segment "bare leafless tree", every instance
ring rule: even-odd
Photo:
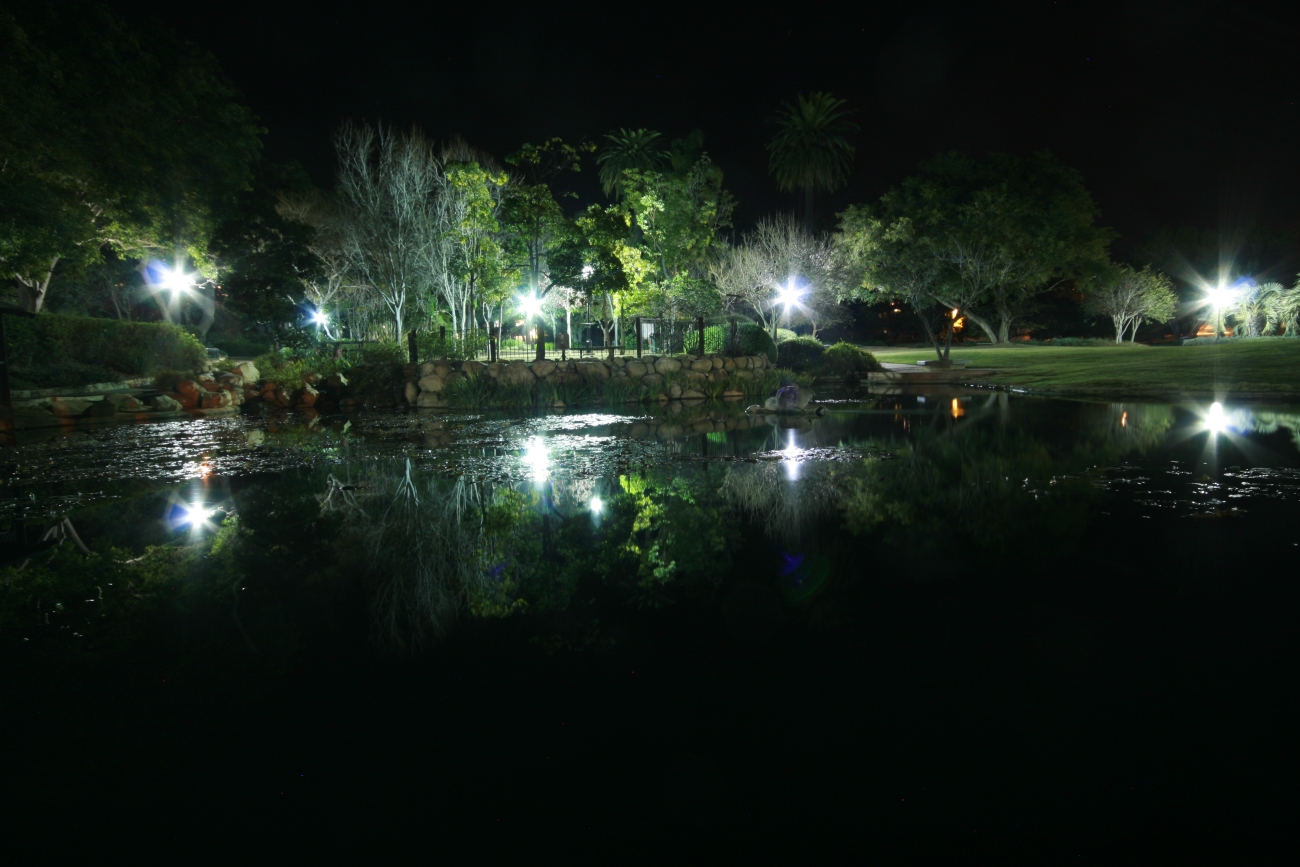
[[[402,137],[388,129],[348,124],[338,133],[335,143],[339,161],[338,194],[342,247],[350,268],[361,284],[385,309],[393,328],[393,338],[400,339],[410,318],[424,306],[434,285],[429,271],[430,245],[435,241],[438,219],[435,212],[438,187],[442,179],[441,164],[430,143],[416,130]]]

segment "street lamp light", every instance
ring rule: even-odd
[[[1222,333],[1223,311],[1224,307],[1228,306],[1236,299],[1237,291],[1233,288],[1220,285],[1207,291],[1207,301],[1214,306],[1216,314],[1216,327],[1215,338],[1217,343]]]

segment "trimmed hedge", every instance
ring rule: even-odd
[[[181,327],[165,323],[129,322],[113,319],[43,313],[33,318],[7,317],[5,324],[13,386],[20,388],[66,387],[130,377],[146,376],[159,369],[196,369],[207,359],[207,352],[201,343]]]
[[[871,353],[852,344],[841,341],[825,349],[817,366],[816,373],[826,377],[846,377],[881,371],[883,367]]]
[[[816,369],[825,351],[824,345],[813,337],[797,337],[784,340],[777,345],[777,363],[779,367],[786,368],[799,373],[811,372]]]

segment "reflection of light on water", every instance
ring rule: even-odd
[[[1124,411],[1121,417],[1121,426],[1125,428],[1127,424],[1128,412]]]
[[[194,530],[198,530],[204,527],[209,519],[215,513],[216,509],[200,504],[178,505],[179,517],[175,519],[173,526],[177,529],[187,526]]]
[[[1211,404],[1203,420],[1203,424],[1206,430],[1215,435],[1222,433],[1228,428],[1228,420],[1223,408],[1222,404],[1216,401]]]
[[[789,439],[787,447],[782,451],[787,475],[789,480],[794,481],[798,479],[799,467],[799,462],[797,459],[802,450],[798,448],[796,441],[796,435],[794,430],[789,430]]]
[[[965,413],[964,408],[962,407],[958,398],[953,398],[951,401],[951,414],[953,418],[957,418],[962,417]]]
[[[590,508],[593,514],[599,515],[602,511],[604,505],[602,499],[598,496],[594,496],[590,502]]]
[[[548,452],[543,437],[535,436],[528,443],[524,456],[524,463],[528,467],[532,481],[540,483],[545,481],[550,475],[550,461]]]

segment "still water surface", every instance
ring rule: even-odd
[[[1073,855],[1180,839],[1264,838],[1295,811],[1295,564],[1300,543],[1300,407],[1069,402],[954,390],[902,396],[832,395],[823,418],[753,418],[728,406],[510,416],[499,414],[238,417],[31,435],[0,448],[0,526],[7,526],[0,613],[6,768],[27,796],[13,816],[28,830],[50,823],[130,836],[131,816],[147,813],[176,838],[238,817],[324,840],[421,830],[447,848],[553,846],[651,859],[686,844],[707,852],[1021,846]]]

